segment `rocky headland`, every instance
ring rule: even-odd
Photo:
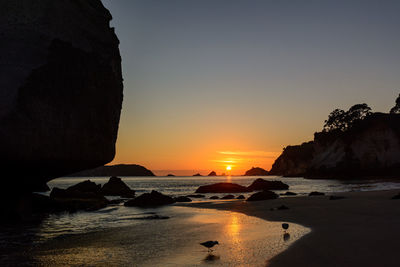
[[[315,133],[313,141],[297,146],[291,146],[287,147],[274,163],[269,175],[296,176],[303,176],[309,178],[330,178],[341,179],[374,178],[382,177],[397,178],[400,173],[400,114],[372,113],[362,119],[358,120],[345,130],[337,129]]]
[[[153,172],[142,166],[134,164],[117,164],[119,165],[101,166],[100,167],[93,169],[87,170],[77,173],[72,174],[69,176],[76,177],[80,177],[103,176],[155,176]]]

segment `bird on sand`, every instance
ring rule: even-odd
[[[216,246],[214,245],[219,245],[218,241],[207,241],[199,244],[207,248],[208,248],[208,252],[212,252],[212,247]]]
[[[289,224],[287,223],[282,223],[282,227],[285,231],[289,228]]]

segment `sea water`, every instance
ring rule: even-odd
[[[72,266],[76,265],[93,266],[264,266],[268,260],[282,251],[302,236],[308,233],[310,229],[291,223],[288,233],[283,232],[280,222],[271,222],[234,212],[203,209],[174,205],[148,209],[126,207],[121,204],[116,204],[97,211],[68,213],[49,214],[36,224],[22,225],[0,228],[0,266]],[[165,194],[176,196],[192,194],[199,186],[219,182],[232,182],[247,186],[258,177],[122,177],[124,182],[139,194],[153,190],[157,190]],[[264,179],[281,180],[290,185],[290,190],[304,196],[311,191],[336,192],[378,190],[400,188],[400,182],[378,180],[360,181],[310,180],[300,178],[263,177]],[[57,178],[47,184],[51,187],[66,188],[79,182],[89,179],[97,183],[103,184],[108,181],[108,177]],[[220,244],[216,246],[215,250],[211,255],[199,243],[210,240],[218,240]],[[193,199],[197,201],[209,201],[211,195],[225,195],[223,194],[206,194],[203,198]]]

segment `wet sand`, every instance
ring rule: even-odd
[[[311,232],[298,240],[286,250],[273,258],[268,262],[268,266],[359,266],[399,266],[400,214],[400,200],[391,200],[400,190],[388,190],[388,191],[354,192],[335,194],[346,197],[343,199],[329,200],[329,196],[297,197],[284,198],[272,200],[253,202],[240,201],[205,203],[192,203],[190,206],[234,211],[272,221],[295,223],[311,228]],[[290,209],[270,211],[270,209],[284,204]]]
[[[246,266],[250,267],[265,266],[267,260],[287,249],[290,245],[303,236],[310,232],[310,229],[299,225],[292,224],[290,235],[284,233],[280,223],[268,221],[255,217],[236,212],[208,209],[200,209],[174,206],[142,210],[142,216],[147,215],[151,211],[170,216],[169,219],[137,220],[136,213],[138,209],[121,206],[119,210],[111,210],[124,221],[128,220],[126,224],[120,224],[113,215],[111,224],[102,223],[99,229],[84,231],[85,224],[89,224],[89,220],[98,220],[107,214],[103,211],[70,215],[63,215],[59,218],[50,219],[39,228],[37,235],[43,236],[42,241],[25,244],[25,248],[19,247],[0,257],[0,266],[176,266]],[[214,252],[210,253],[200,243],[209,240],[218,240],[220,244],[216,246]],[[120,226],[110,227],[116,223]],[[64,229],[72,229],[65,233]]]

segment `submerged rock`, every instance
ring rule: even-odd
[[[127,198],[133,198],[135,195],[135,191],[133,190],[123,182],[121,178],[116,177],[112,176],[114,177],[110,177],[109,181],[103,185],[101,189],[101,193],[104,195],[109,196],[119,196]]]
[[[250,170],[246,171],[245,176],[266,176],[268,175],[268,171],[266,171],[266,170],[259,167],[252,167]]]
[[[195,174],[192,176],[203,176],[199,173]]]
[[[145,193],[139,196],[124,203],[125,206],[131,206],[146,207],[159,206],[171,204],[175,203],[175,200],[171,197],[158,192],[153,190],[151,193]]]
[[[232,183],[218,183],[214,184],[201,186],[196,190],[196,193],[237,193],[250,192],[253,190],[249,190],[247,187]]]
[[[211,196],[210,199],[219,199],[219,197],[217,196]]]
[[[242,195],[240,195],[235,199],[244,199],[246,198]]]
[[[249,187],[248,185],[248,189],[252,191],[265,190],[284,190],[289,188],[290,187],[286,184],[280,181],[271,181],[265,180],[261,178],[257,178]]]
[[[271,191],[262,191],[253,194],[246,200],[249,201],[257,201],[266,200],[275,199],[279,197],[278,195]]]

